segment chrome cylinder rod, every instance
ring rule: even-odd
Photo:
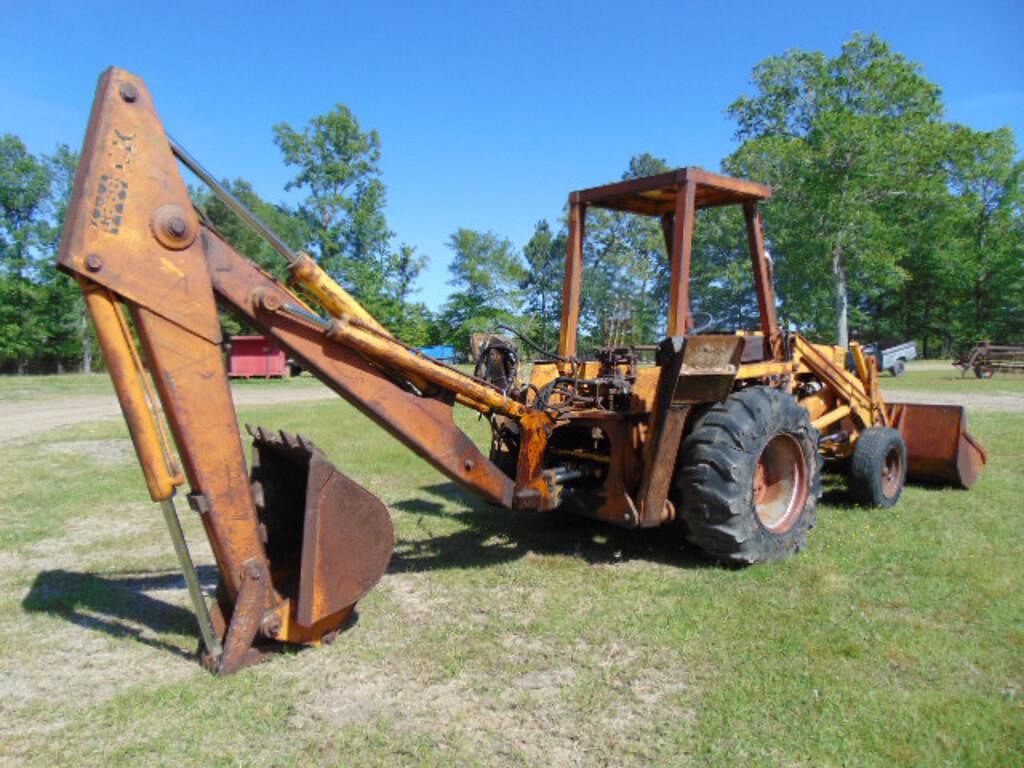
[[[203,641],[210,656],[215,659],[219,659],[223,652],[222,646],[213,624],[204,596],[201,591],[197,572],[188,549],[172,497],[160,502],[166,524],[182,571],[184,575]]]
[[[290,302],[284,302],[280,308],[283,313],[308,323],[324,331],[328,331],[332,326],[331,321]]]

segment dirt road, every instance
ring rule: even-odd
[[[0,401],[0,443],[10,441],[43,431],[85,422],[121,417],[120,407],[113,393],[105,395],[80,395],[72,397],[35,400]],[[264,387],[251,386],[233,387],[233,393],[236,404],[240,406],[298,402],[333,398],[337,395],[311,378],[308,382],[285,387],[272,386]]]
[[[897,389],[893,387],[884,387],[884,396],[887,402],[899,402],[933,404],[945,404],[962,405],[973,411],[995,411],[1024,412],[1024,395],[1001,393],[990,394],[973,392],[969,393],[939,393]]]

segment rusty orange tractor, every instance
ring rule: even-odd
[[[845,349],[816,345],[779,327],[758,207],[772,193],[766,186],[690,168],[576,192],[570,196],[570,229],[559,348],[520,382],[510,350],[488,346],[477,377],[423,356],[396,339],[307,255],[290,251],[165,132],[144,81],[127,71],[112,68],[101,76],[65,228],[58,266],[80,281],[153,500],[161,502],[198,616],[208,666],[228,674],[282,644],[319,644],[346,626],[357,603],[386,571],[394,536],[388,511],[378,499],[338,471],[309,439],[280,430],[253,429],[254,460],[247,466],[222,355],[217,303],[228,307],[436,469],[490,502],[514,511],[566,509],[625,527],[667,526],[716,559],[744,563],[778,559],[800,550],[815,522],[822,457],[844,468],[857,499],[885,507],[898,500],[906,477],[969,487],[985,465],[985,452],[966,430],[962,408],[885,403],[874,362],[853,345],[854,370],[847,370]],[[594,207],[659,218],[672,264],[667,334],[647,364],[635,347],[606,347],[585,358],[577,348],[586,215]],[[759,329],[694,330],[690,312],[690,265],[695,220],[700,210],[725,204],[742,207],[760,314]],[[237,252],[194,210],[177,162],[189,167],[290,263],[291,281],[286,286]],[[201,594],[172,499],[187,481],[187,503],[201,518],[221,574],[212,610]],[[456,403],[476,410],[491,420],[493,440],[486,455],[452,421]]]

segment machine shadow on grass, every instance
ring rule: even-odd
[[[388,571],[392,573],[411,573],[445,569],[485,568],[517,560],[529,554],[573,556],[592,564],[615,564],[633,560],[643,560],[685,568],[720,567],[684,542],[682,531],[675,527],[629,530],[565,513],[511,512],[482,502],[450,482],[421,487],[419,495],[393,503],[392,509],[418,516],[418,527],[427,532],[424,538],[399,538]],[[195,652],[152,636],[170,634],[193,636],[196,632],[196,619],[191,609],[168,602],[149,593],[185,589],[183,576],[176,570],[142,573],[79,573],[58,569],[39,573],[22,603],[24,610],[60,617],[78,626],[120,638],[132,638],[138,642],[191,660]],[[430,518],[447,518],[465,527],[453,533],[430,535]],[[204,565],[197,568],[205,592],[215,585],[219,576],[215,566]]]
[[[851,497],[844,469],[826,469],[821,476],[823,493],[818,503],[820,515],[823,506],[835,511],[847,512],[861,509]]]
[[[442,569],[487,567],[517,560],[530,553],[576,557],[593,564],[614,564],[632,560],[644,560],[687,568],[716,567],[716,563],[685,543],[682,530],[674,526],[649,529],[623,529],[610,524],[561,512],[512,512],[480,501],[451,482],[421,487],[419,495],[389,505],[395,510],[419,516],[418,526],[427,532],[426,538],[406,539],[399,537],[389,568],[390,573],[418,572]],[[465,526],[461,531],[431,535],[429,518],[453,519]]]
[[[157,635],[170,634],[190,636],[196,634],[196,618],[191,610],[152,596],[148,592],[185,589],[184,577],[177,571],[118,573],[77,573],[58,569],[39,573],[22,603],[25,611],[45,613],[59,617],[86,629],[103,632],[116,638],[131,638],[140,643],[190,659],[194,657],[194,649],[184,649],[178,645],[150,636],[146,629]],[[215,586],[218,575],[215,566],[201,566],[197,568],[203,588]]]
[[[819,500],[819,516],[824,506],[830,512],[837,512],[850,513],[855,512],[884,513],[888,510],[866,507],[857,503],[850,494],[849,487],[847,480],[842,474],[835,471],[827,471],[822,474],[823,495]],[[908,481],[904,488],[911,487],[931,493],[966,493],[965,489],[951,488],[948,484],[917,481],[912,482]],[[900,501],[897,506],[904,503]]]

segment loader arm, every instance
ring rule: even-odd
[[[482,411],[518,416],[524,409],[495,388],[416,354],[393,339],[362,307],[307,257],[288,253],[294,277],[326,308],[326,316],[236,251],[195,213],[170,142],[143,80],[113,67],[100,79],[58,257],[59,267],[79,280],[153,500],[163,502],[179,551],[184,545],[171,498],[187,478],[189,505],[200,513],[221,577],[212,617],[205,620],[206,605],[196,586],[194,598],[211,666],[225,674],[257,658],[268,642],[318,643],[348,622],[355,604],[382,575],[390,556],[394,536],[388,512],[381,502],[336,471],[308,439],[285,433],[256,432],[257,456],[250,481],[221,348],[217,300],[271,337],[318,378],[447,476],[490,501],[511,507],[514,485],[453,422],[453,405],[456,399]],[[162,431],[161,406],[183,465],[182,472]],[[185,550],[182,565],[188,577],[192,567]]]

